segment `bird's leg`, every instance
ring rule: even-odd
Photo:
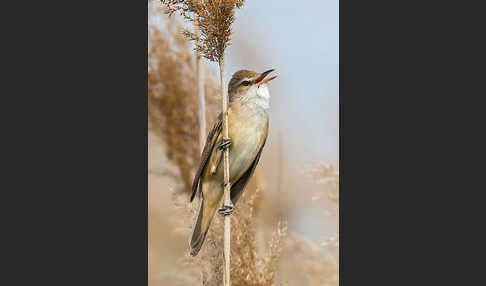
[[[223,137],[222,142],[218,147],[219,150],[222,150],[227,148],[232,144],[232,140],[229,138],[224,138]]]
[[[224,216],[229,215],[231,215],[234,210],[234,205],[230,199],[230,204],[228,205],[223,204],[223,205],[219,210],[218,208],[218,213]]]

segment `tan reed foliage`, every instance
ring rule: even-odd
[[[330,254],[327,250],[308,240],[294,233],[289,235],[284,246],[280,261],[279,278],[278,285],[294,285],[298,286],[302,285],[311,286],[339,286],[338,263],[334,256]]]
[[[192,173],[198,163],[200,154],[199,147],[192,143],[198,141],[198,114],[198,109],[195,80],[196,72],[194,57],[190,52],[188,43],[181,33],[182,27],[176,20],[167,20],[167,28],[164,32],[152,25],[148,26],[150,44],[148,54],[148,98],[149,102],[148,106],[150,127],[157,135],[161,136],[166,147],[167,156],[178,168],[184,184],[184,189],[189,191],[192,184]],[[210,120],[214,120],[214,110],[219,99],[218,90],[213,76],[209,74],[205,78],[205,95],[208,107],[206,117]]]
[[[261,204],[263,188],[258,177],[252,179],[239,202],[232,216],[231,243],[231,275],[232,285],[243,285],[266,286],[274,285],[278,263],[287,232],[287,224],[285,220],[280,220],[270,240],[266,244],[266,251],[258,253],[257,248],[257,230],[258,212]],[[223,236],[219,230],[223,227],[224,219],[220,216],[216,216],[213,221],[204,246],[198,256],[194,257],[186,255],[183,259],[185,266],[197,265],[201,272],[200,285],[220,285],[223,277],[223,262],[222,258]],[[175,196],[175,203],[177,211],[178,224],[184,224],[186,228],[179,228],[178,230],[182,236],[189,236],[190,228],[196,208],[188,209],[185,203]],[[261,173],[257,169],[256,173]]]
[[[329,201],[333,203],[335,207],[335,213],[330,212],[326,215],[337,218],[336,219],[339,226],[339,171],[332,166],[324,163],[316,164],[311,172],[311,174],[317,184],[321,185],[323,186],[323,190],[314,195],[313,200],[317,200],[322,199]],[[335,233],[321,243],[322,246],[326,246],[338,248],[339,246],[339,228]]]
[[[295,233],[291,233],[287,238],[281,255],[279,273],[280,273],[279,282],[283,282],[283,285],[335,286],[339,285],[339,269],[338,260],[333,251],[339,246],[339,235],[337,231],[328,239],[318,244],[314,243]],[[339,195],[339,171],[332,166],[324,163],[310,165],[305,172],[312,178],[315,183],[322,186],[322,189],[312,196],[312,201],[327,201],[333,203],[336,209],[336,214],[323,212],[323,214],[334,217],[339,221],[339,211],[338,207]]]
[[[327,199],[333,202],[337,203],[339,199],[339,173],[337,169],[330,165],[322,163],[312,166],[308,172],[317,184],[323,185],[323,191],[315,194],[314,200],[322,198],[322,194]]]

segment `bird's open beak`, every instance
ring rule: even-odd
[[[269,70],[268,70],[262,73],[259,78],[256,79],[254,84],[256,84],[261,85],[266,83],[276,78],[278,76],[275,76],[265,79],[266,76],[273,71],[275,70],[273,69]]]

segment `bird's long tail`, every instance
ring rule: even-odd
[[[203,196],[200,196],[198,209],[195,222],[194,221],[190,242],[190,247],[191,249],[190,254],[195,257],[199,252],[205,240],[209,227],[211,221],[214,216],[215,212],[209,205],[205,206]]]

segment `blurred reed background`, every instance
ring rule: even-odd
[[[242,68],[259,71],[275,68],[278,78],[270,83],[271,100],[270,131],[261,161],[232,218],[232,257],[231,274],[233,285],[338,285],[338,163],[338,1],[313,1],[305,6],[298,1],[265,1],[247,0],[242,9],[237,9],[231,44],[227,51],[227,83],[234,72]],[[188,257],[188,242],[195,206],[189,204],[187,194],[199,157],[195,59],[191,44],[181,34],[182,27],[189,27],[173,15],[170,20],[164,15],[159,1],[149,1],[149,154],[149,285],[220,285],[222,256],[222,219],[217,215],[201,252],[196,258]],[[205,78],[207,129],[211,127],[220,108],[217,66],[206,61]]]

